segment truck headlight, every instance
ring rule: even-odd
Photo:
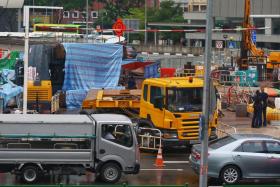
[[[168,132],[163,132],[163,138],[168,139],[177,139],[178,137],[178,136],[177,132],[173,131],[166,131]]]

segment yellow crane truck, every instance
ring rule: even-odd
[[[191,77],[175,77],[171,78],[152,78],[144,80],[142,87],[142,90],[90,90],[82,106],[83,109],[92,109],[96,112],[103,112],[107,110],[111,112],[124,111],[133,118],[136,114],[138,119],[137,122],[140,127],[148,127],[160,129],[162,133],[163,146],[179,146],[197,143],[199,138],[199,119],[202,112],[203,84],[203,79]],[[216,139],[217,113],[215,104],[213,103],[209,110],[211,110],[212,116],[209,125],[209,139]],[[213,93],[211,101],[216,101],[216,93]]]

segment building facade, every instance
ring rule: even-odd
[[[252,22],[255,27],[267,27],[265,30],[256,30],[256,37],[257,47],[278,50],[280,47],[280,0],[251,0],[251,16]],[[237,28],[242,26],[243,19],[244,15],[245,0],[213,0],[213,14],[214,28]],[[224,41],[224,44],[229,44],[228,39],[230,39],[235,43],[234,47],[239,45],[238,44],[241,40],[241,32],[235,31],[230,32],[214,33],[212,37],[214,41]],[[205,28],[206,26],[206,11],[198,10],[200,11],[193,11],[199,9],[197,8],[193,9],[189,9],[189,12],[185,13],[184,18],[189,22],[200,24]],[[205,42],[205,33],[187,33],[186,38],[188,41],[189,46],[195,46],[196,43],[200,43],[201,46],[204,46]],[[207,4],[206,0],[202,1]],[[229,47],[228,45],[225,47]]]

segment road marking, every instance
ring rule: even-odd
[[[188,161],[165,161],[162,163],[171,164],[187,164],[190,162]]]
[[[182,171],[185,169],[162,169],[158,168],[160,169],[139,169],[142,171]]]

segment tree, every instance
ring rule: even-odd
[[[184,22],[183,14],[183,10],[180,6],[179,4],[175,4],[174,1],[170,0],[166,0],[161,2],[160,7],[159,9],[150,9],[148,12],[148,21],[151,22],[164,22],[175,23]],[[171,39],[176,42],[179,42],[181,37],[183,37],[183,33],[173,33],[167,32],[165,33],[160,33],[160,37],[163,39]],[[181,29],[183,28],[177,27],[157,27],[157,29]]]
[[[179,4],[175,4],[174,1],[170,0],[165,0],[160,3],[160,8],[158,9],[148,11],[149,21],[158,22],[158,21],[163,22],[184,22],[183,14],[183,10],[180,6]]]
[[[104,29],[111,29],[112,27],[112,26],[117,19],[118,18],[123,18],[128,15],[129,15],[128,6],[129,8],[129,0],[118,0],[114,2],[115,1],[106,0],[108,1],[101,0],[100,2],[106,3],[104,9],[100,10],[99,15],[100,15],[96,21],[94,25],[94,26],[99,25]]]

